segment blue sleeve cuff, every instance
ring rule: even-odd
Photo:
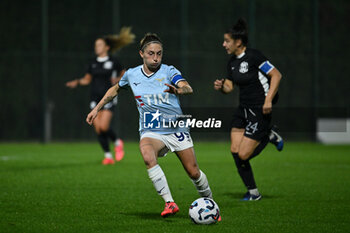
[[[179,74],[175,75],[173,78],[172,76],[171,82],[175,84],[176,86],[179,81],[185,81],[185,79],[180,75]]]

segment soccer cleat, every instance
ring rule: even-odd
[[[162,213],[161,214],[162,217],[168,217],[168,216],[176,214],[178,211],[179,213],[179,209],[175,202],[166,202],[165,205],[165,207]]]
[[[115,163],[113,159],[111,158],[105,158],[102,162],[103,166],[104,165],[114,164]]]
[[[257,195],[258,196],[250,194],[249,191],[248,191],[241,200],[242,201],[257,201],[261,199],[262,198],[261,194]]]
[[[221,214],[218,219],[218,222],[221,222],[222,221]]]
[[[124,155],[124,148],[123,150],[124,145],[123,141],[120,139],[118,139],[118,145],[114,147],[115,151],[115,157],[116,161],[119,161],[123,159]]]
[[[282,151],[283,149],[284,143],[283,139],[277,132],[277,127],[274,125],[273,125],[270,131],[270,133],[269,138],[270,136],[270,141],[268,141],[275,145],[278,151]]]

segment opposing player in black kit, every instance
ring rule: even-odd
[[[281,78],[281,74],[268,60],[260,51],[251,48],[247,48],[248,36],[246,23],[243,19],[239,19],[235,25],[224,34],[224,39],[223,46],[229,54],[233,55],[228,62],[226,79],[216,80],[214,83],[214,89],[226,93],[233,91],[235,85],[239,87],[239,106],[233,115],[231,133],[231,151],[239,174],[248,191],[244,196],[242,200],[260,200],[262,197],[257,188],[249,160],[258,155],[265,147],[269,141],[274,144],[280,152],[283,148],[283,140],[271,126],[271,120],[272,104],[276,102],[278,98],[278,89]]]
[[[90,61],[86,74],[82,78],[73,80],[66,83],[66,86],[70,88],[74,88],[81,84],[83,86],[91,84],[90,103],[90,108],[93,109],[102,98],[107,90],[118,82],[123,75],[125,70],[117,59],[110,57],[108,53],[113,53],[125,46],[134,41],[135,35],[131,33],[131,28],[123,27],[118,35],[113,35],[100,37],[95,40],[95,53],[97,57]],[[117,101],[117,98],[113,103],[106,104],[94,122],[95,131],[98,136],[98,140],[104,152],[105,156],[104,160],[101,162],[105,165],[110,164],[114,164],[114,160],[109,148],[109,139],[113,140],[115,147],[115,157],[116,161],[120,161],[124,157],[123,143],[122,139],[118,139],[114,131],[110,128],[110,124],[113,114],[113,108]]]

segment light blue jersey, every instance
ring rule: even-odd
[[[169,66],[161,63],[160,69],[151,75],[147,75],[143,70],[143,65],[138,66],[127,70],[119,82],[119,86],[122,87],[130,86],[134,95],[140,116],[139,121],[139,127],[140,135],[148,131],[155,132],[161,134],[168,134],[187,131],[187,128],[176,126],[176,119],[183,114],[182,113],[178,96],[164,91],[169,88],[164,84],[177,85],[179,81],[186,81],[181,75],[180,71],[173,66]]]

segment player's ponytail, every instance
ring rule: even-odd
[[[114,53],[123,47],[129,44],[134,42],[135,36],[131,31],[131,27],[122,27],[118,35],[108,35],[101,38],[102,39],[105,41],[106,45],[108,45],[110,48],[110,53]]]
[[[248,30],[247,23],[243,18],[239,18],[236,23],[236,24],[232,25],[234,26],[230,28],[225,32],[231,35],[232,39],[241,39],[243,45],[246,46],[247,46],[248,42]]]
[[[158,35],[154,33],[148,33],[141,39],[140,44],[140,50],[143,51],[144,51],[145,48],[148,44],[153,43],[158,43],[162,45],[162,42]]]

